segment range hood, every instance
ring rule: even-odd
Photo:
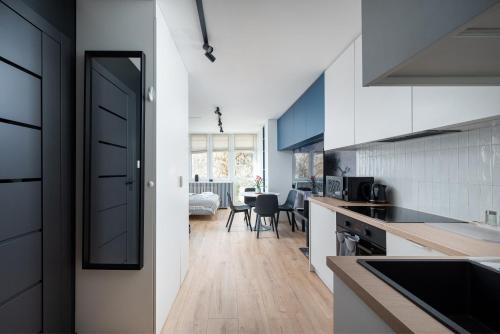
[[[418,85],[500,85],[500,0],[362,0],[363,75],[363,86]]]

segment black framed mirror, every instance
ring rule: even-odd
[[[143,267],[143,217],[144,161],[145,55],[139,51],[85,51],[85,119],[84,142],[83,254],[82,265],[83,269],[106,269],[137,270]]]

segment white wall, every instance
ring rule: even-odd
[[[82,169],[83,125],[83,98],[84,50],[142,50],[146,55],[146,86],[154,86],[154,1],[124,0],[77,0],[76,7],[77,16],[76,57],[76,120],[77,124],[76,155],[77,194],[76,207],[76,329],[77,333],[152,333],[154,329],[153,256],[154,191],[146,187],[145,196],[144,246],[144,266],[142,270],[132,271],[81,270]],[[154,179],[154,166],[149,162],[154,160],[154,119],[155,107],[154,103],[146,103],[145,117],[146,125],[146,157],[145,168],[146,180]]]
[[[280,203],[284,202],[288,194],[288,191],[292,189],[292,151],[277,151],[277,119],[270,119],[265,123],[266,161],[267,176],[266,185],[268,191],[280,193],[279,198]]]
[[[156,133],[156,206],[155,264],[155,293],[156,333],[160,332],[180,286],[186,274],[188,263],[189,233],[188,202],[189,169],[188,164],[189,152],[188,129],[188,74],[174,43],[160,6],[157,4],[156,19],[156,84],[157,92]],[[184,180],[180,187],[179,177]]]
[[[406,141],[396,143],[372,144],[357,152],[357,176],[373,176],[381,182],[390,186],[393,200],[397,205],[469,221],[484,220],[484,211],[488,209],[500,210],[500,127],[489,126],[456,134],[450,134]]]

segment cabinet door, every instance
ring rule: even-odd
[[[355,144],[354,127],[354,105],[355,99],[354,94],[355,90],[354,81],[354,44],[353,42],[325,72],[325,116],[324,149],[328,150],[353,145]]]
[[[496,116],[500,116],[500,87],[413,87],[413,125],[414,131],[419,131],[436,128],[473,121]]]
[[[363,87],[362,84],[362,44],[360,35],[355,42],[355,140],[356,144],[379,140],[410,133],[412,132],[411,115],[411,87]]]
[[[386,237],[386,248],[387,256],[445,256],[445,254],[432,249],[426,246],[421,245],[387,232]]]
[[[316,273],[319,277],[330,290],[333,291],[333,272],[326,266],[326,256],[336,256],[336,216],[335,212],[313,203],[310,204],[310,221],[309,225],[310,241],[309,251],[310,257],[310,263]]]
[[[293,127],[293,117],[292,112],[288,111],[279,118],[277,122],[278,140],[278,149],[281,150],[285,149],[291,145],[292,145]]]

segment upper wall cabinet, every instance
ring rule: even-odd
[[[354,50],[354,43],[352,43],[336,60],[325,72],[325,122],[324,149],[329,150],[349,146],[355,144],[354,127],[354,103],[355,99],[354,66],[355,59]]]
[[[363,55],[363,82],[365,86],[372,85],[500,85],[500,45],[498,39],[500,16],[500,0],[424,0],[406,1],[384,0],[362,0],[362,31],[365,48]]]
[[[421,131],[436,128],[460,124],[492,117],[496,117],[500,116],[500,87],[413,87],[413,131]]]
[[[412,116],[411,87],[363,87],[362,58],[362,42],[361,37],[358,37],[355,42],[355,143],[359,144],[378,140],[407,134],[412,132]]]
[[[324,75],[321,75],[291,107],[289,110],[278,119],[278,150],[292,149],[307,143],[316,139],[322,135],[324,131],[324,111],[325,107],[324,92]]]

